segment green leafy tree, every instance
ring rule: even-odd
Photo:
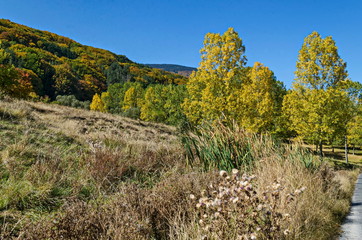
[[[2,91],[6,93],[10,93],[15,86],[18,85],[18,81],[17,80],[19,77],[19,73],[15,68],[14,66],[10,65],[0,65],[0,91]]]
[[[184,85],[174,86],[176,85],[166,85],[156,84],[158,85],[151,86],[147,88],[145,94],[143,104],[141,108],[141,119],[148,121],[163,122],[168,124],[177,125],[185,118],[181,109],[181,104],[183,103],[186,93],[186,89]]]
[[[164,107],[166,100],[163,95],[162,93],[163,89],[163,85],[157,85],[153,86],[149,86],[146,90],[145,93],[144,102],[141,108],[141,119],[147,121],[163,122],[166,121],[167,115],[167,114]]]
[[[353,105],[352,112],[353,116],[351,120],[348,124],[347,135],[348,133],[348,143],[352,145],[354,150],[356,145],[357,146],[362,146],[362,84],[358,82],[356,82],[350,81],[347,86],[347,90],[351,99],[352,99]]]
[[[131,78],[131,76],[129,72],[129,66],[125,65],[122,65],[117,62],[113,62],[105,72],[105,74],[107,78],[107,85],[109,85],[117,83],[123,83],[129,81]]]
[[[184,100],[187,95],[186,86],[184,85],[177,85],[179,86],[171,85],[167,85],[164,89],[163,93],[164,93],[166,97],[166,101],[164,105],[165,110],[166,108],[167,114],[167,118],[165,122],[165,123],[174,125],[178,125],[183,121],[185,120],[185,116],[182,110],[181,106],[184,101]]]
[[[354,150],[355,146],[362,146],[362,104],[359,104],[359,106],[351,121],[349,122],[348,127],[348,131],[347,129],[348,134],[348,138],[349,142],[353,147]]]
[[[121,105],[120,103],[123,102],[124,96],[124,94],[126,90],[124,86],[126,84],[117,83],[109,85],[107,90],[108,96],[107,98],[103,99],[105,105],[108,112],[118,114],[122,112]]]

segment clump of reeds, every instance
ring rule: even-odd
[[[274,142],[270,140],[270,136],[250,133],[240,127],[234,122],[227,124],[220,121],[218,121],[211,123],[207,123],[195,129],[194,133],[188,133],[182,137],[182,141],[185,146],[190,165],[199,160],[204,170],[208,170],[216,168],[229,171],[234,168],[241,169],[245,171],[250,171],[255,165],[255,161],[262,155],[268,155],[269,152],[272,152],[275,147]]]

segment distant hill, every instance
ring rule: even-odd
[[[197,68],[189,67],[180,65],[172,64],[145,64],[145,65],[150,67],[159,69],[170,72],[176,73],[180,75],[188,77],[193,71],[197,71]]]
[[[80,100],[90,100],[95,93],[104,92],[109,84],[131,81],[137,81],[146,85],[156,83],[164,84],[169,83],[183,84],[187,81],[186,77],[133,62],[125,56],[116,54],[106,50],[83,45],[71,39],[46,31],[42,31],[12,22],[10,20],[0,19],[0,67],[5,67],[8,65],[14,65],[21,74],[30,80],[36,94],[40,96],[48,96],[53,99],[58,95],[74,95]]]

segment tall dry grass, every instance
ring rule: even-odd
[[[319,158],[313,155],[298,144],[292,145],[278,144],[269,136],[259,136],[255,134],[246,133],[235,126],[229,128],[219,121],[215,126],[210,125],[191,136],[192,144],[187,146],[192,159],[200,161],[202,166],[207,169],[211,164],[215,167],[227,170],[233,167],[238,167],[243,170],[249,170],[257,176],[255,182],[256,190],[264,193],[269,185],[276,181],[290,191],[301,188],[306,189],[296,200],[294,204],[285,204],[280,201],[278,208],[290,213],[291,218],[288,224],[288,235],[281,238],[281,234],[276,238],[271,235],[260,238],[275,239],[285,238],[290,239],[330,239],[339,234],[339,225],[348,212],[351,197],[353,193],[354,183],[359,170],[349,171],[335,171],[328,162],[321,162]],[[194,238],[199,238],[205,235],[197,222],[191,223],[179,223],[180,227],[175,239],[184,239],[179,236],[186,236]],[[223,239],[235,239],[235,233],[233,229],[223,228]],[[245,156],[249,156],[248,161],[243,161]],[[235,218],[240,213],[234,210]],[[286,191],[280,196],[285,198]],[[240,146],[244,146],[244,150],[240,150]],[[252,144],[239,144],[241,142]]]
[[[34,103],[8,101],[0,103],[0,123],[4,125],[0,132],[6,134],[5,144],[0,143],[1,170],[0,198],[7,201],[0,213],[1,228],[0,237],[5,239],[200,239],[206,235],[211,239],[234,239],[244,218],[251,230],[246,232],[249,238],[266,239],[332,239],[338,232],[340,222],[347,213],[355,179],[358,171],[337,171],[297,145],[293,146],[277,143],[269,136],[262,136],[248,133],[234,125],[228,126],[221,123],[201,129],[189,136],[190,146],[184,150],[173,129],[163,125],[142,122],[100,113],[95,113],[58,106]],[[197,208],[195,200],[212,197],[212,191],[231,187],[236,184],[218,175],[218,168],[230,170],[236,167],[240,170],[240,177],[246,172],[255,175],[250,192],[253,202],[244,205],[247,212],[241,210],[239,199],[244,199],[247,194],[235,195],[230,206],[230,198],[225,198],[222,206],[225,210],[223,219],[238,219],[239,224],[213,222],[210,235],[205,230],[205,225],[200,224],[205,209]],[[257,211],[261,201],[267,207],[273,205],[272,218],[265,215],[268,211]],[[305,187],[304,192],[295,195],[294,200],[288,203],[281,199],[288,199],[292,192]],[[277,191],[272,197],[274,202],[262,201],[264,195],[272,194]],[[192,166],[187,165],[187,149],[192,156]],[[288,218],[279,218],[280,214],[290,214]],[[276,181],[279,185],[271,191]]]

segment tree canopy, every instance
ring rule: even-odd
[[[332,142],[335,138],[340,137],[346,134],[347,129],[346,127],[351,118],[351,101],[346,90],[347,76],[346,65],[339,55],[334,40],[330,37],[323,38],[316,32],[314,32],[306,37],[299,53],[298,60],[296,66],[295,78],[292,89],[285,98],[283,107],[286,114],[289,118],[291,128],[297,132],[302,138],[320,145],[320,151],[324,142]]]

